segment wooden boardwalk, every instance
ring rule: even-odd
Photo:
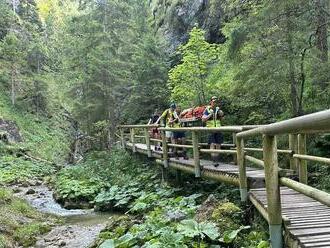
[[[287,238],[287,243],[291,243],[291,247],[307,247],[311,248],[324,247],[330,247],[330,208],[317,201],[316,201],[311,198],[297,192],[286,187],[281,187],[281,202],[282,214],[284,221],[284,225],[286,232],[289,236]],[[259,204],[265,212],[261,211],[262,215],[267,212],[267,206],[266,191],[264,187],[260,189],[251,189],[249,195],[250,200],[255,204]]]
[[[220,162],[218,166],[214,166],[214,162],[206,160],[201,159],[200,162],[202,168],[203,168],[202,172],[202,176],[207,175],[208,177],[212,177],[212,175],[215,175],[215,180],[217,175],[222,178],[226,182],[231,183],[235,185],[239,185],[239,175],[238,166],[234,164],[225,163],[221,163]],[[264,178],[265,178],[263,170],[257,168],[247,167],[246,169],[250,188],[257,188],[264,187]],[[173,157],[169,159],[169,166],[175,168],[184,170],[194,172],[194,160],[190,158],[187,160],[182,159],[184,158],[177,159]],[[147,147],[145,144],[141,144],[137,143],[139,144],[135,144],[138,153],[147,154]],[[155,151],[153,146],[151,146],[152,152],[152,156],[156,158],[162,158],[162,151]],[[127,146],[132,150],[132,143],[127,143]],[[227,177],[229,180],[224,179]],[[171,153],[168,154],[171,155]]]
[[[316,247],[330,247],[330,208],[313,199],[288,188],[282,186],[281,191],[281,199],[284,228],[286,235],[286,245],[289,247]],[[268,218],[267,209],[267,199],[264,181],[265,176],[263,170],[255,168],[247,167],[247,176],[250,190],[249,195],[250,200],[266,220]],[[200,159],[202,170],[202,177],[211,178],[236,185],[239,184],[239,176],[238,165],[226,163],[221,163],[215,168],[214,162]],[[173,158],[169,158],[169,167],[194,174],[194,163],[193,159],[184,160],[183,158],[177,159]],[[139,143],[135,145],[137,153],[147,154],[147,146]],[[154,151],[154,146],[152,146],[152,157],[158,158],[162,158],[162,151]],[[133,147],[132,143],[126,143],[127,148],[132,149]]]

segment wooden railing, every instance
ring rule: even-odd
[[[252,136],[262,135],[263,141],[263,160],[257,163],[263,162],[265,173],[265,178],[267,198],[267,219],[269,223],[269,227],[272,247],[283,247],[282,234],[282,221],[281,206],[280,185],[285,186],[312,198],[330,207],[330,194],[307,185],[308,179],[307,164],[307,160],[312,161],[330,164],[330,159],[326,158],[307,155],[306,142],[306,136],[310,133],[322,133],[330,131],[330,110],[324,111],[292,119],[268,125],[251,130],[241,132],[237,134],[237,154],[243,154],[245,141]],[[298,170],[299,183],[289,178],[279,176],[278,154],[276,137],[279,135],[286,135],[289,134],[289,150],[287,151],[290,155],[290,168]],[[240,180],[241,196],[244,201],[247,182],[245,165],[243,159],[238,159],[239,165],[242,171],[240,171]]]
[[[130,125],[120,126],[122,147],[125,147],[126,141],[126,136],[129,135],[133,148],[133,152],[136,152],[136,139],[143,139],[147,146],[148,156],[152,158],[151,142],[162,142],[162,160],[165,168],[169,167],[169,158],[168,147],[176,147],[193,149],[194,168],[196,177],[201,177],[202,169],[200,163],[200,153],[210,153],[233,154],[235,163],[239,166],[239,183],[241,199],[244,203],[248,198],[248,184],[246,168],[247,161],[265,170],[265,178],[267,198],[267,214],[259,203],[253,203],[267,220],[269,224],[271,243],[273,248],[283,247],[282,234],[282,219],[281,208],[280,185],[285,186],[312,198],[330,207],[330,194],[307,185],[308,179],[307,161],[311,161],[323,163],[330,165],[330,158],[307,155],[306,140],[307,135],[311,133],[321,133],[330,132],[330,110],[320,112],[272,124],[260,126],[227,126],[216,128],[193,127],[187,128],[159,128],[162,134],[162,139],[156,139],[150,138],[149,129],[159,127],[152,125]],[[214,132],[231,133],[233,138],[233,144],[222,144],[226,149],[217,150],[201,148],[207,144],[200,142],[199,134],[203,132]],[[165,135],[165,131],[183,131],[191,134],[192,138],[189,145],[168,144]],[[278,154],[283,154],[287,155],[290,162],[290,169],[298,172],[299,182],[293,180],[285,176],[286,173],[280,173],[284,170],[278,166]],[[262,148],[252,147],[245,147],[247,142],[245,142],[253,136],[262,136]],[[288,135],[289,149],[278,149],[277,144],[277,135]],[[262,159],[248,155],[249,152],[262,153]],[[129,134],[123,131],[129,129]]]

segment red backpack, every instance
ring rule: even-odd
[[[190,119],[192,118],[201,119],[206,108],[206,106],[197,106],[199,107],[191,108],[182,111],[182,113],[180,115],[181,118],[184,119]]]
[[[181,118],[184,119],[188,119],[193,117],[194,116],[193,114],[193,110],[195,109],[191,108],[188,108],[190,109],[183,110],[181,114],[180,115]]]
[[[206,108],[206,106],[197,106],[199,107],[195,107],[193,111],[193,116],[198,119],[201,119]]]

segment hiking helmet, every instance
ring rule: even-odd
[[[171,103],[170,106],[171,109],[175,109],[176,108],[176,104],[175,103]]]

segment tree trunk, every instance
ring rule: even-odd
[[[12,66],[11,77],[11,102],[14,107],[16,103],[16,70],[14,66]]]
[[[327,62],[328,60],[328,42],[327,38],[328,32],[327,30],[328,26],[328,20],[326,12],[328,5],[327,0],[315,0],[316,16],[316,23],[317,27],[316,34],[316,45],[320,52],[319,57],[322,62]]]
[[[287,26],[286,34],[287,36],[288,52],[287,56],[288,60],[289,68],[288,76],[291,90],[290,89],[290,94],[292,109],[291,108],[292,117],[295,117],[301,115],[302,110],[303,112],[302,106],[299,106],[299,99],[298,86],[298,82],[296,78],[295,68],[294,61],[294,50],[293,46],[292,29],[292,25],[291,20],[289,15],[288,14],[286,18]]]

